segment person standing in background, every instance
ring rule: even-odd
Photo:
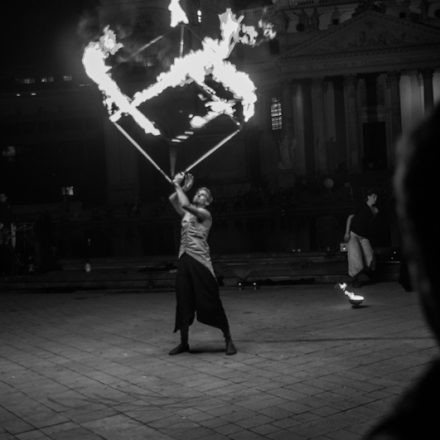
[[[379,211],[377,207],[378,193],[375,189],[369,189],[366,193],[364,202],[356,212],[348,216],[346,224],[344,239],[347,245],[348,274],[350,278],[350,284],[354,287],[360,287],[362,283],[360,276],[364,274],[371,278],[375,269],[375,257],[370,238],[371,236],[375,218]]]

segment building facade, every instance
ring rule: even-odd
[[[257,99],[255,117],[242,126],[239,134],[194,169],[197,181],[212,187],[217,200],[213,206],[217,222],[212,234],[212,247],[219,253],[335,249],[342,237],[345,218],[368,186],[381,187],[386,202],[393,201],[390,186],[396,142],[401,134],[411,128],[440,98],[440,1],[404,1],[290,0],[241,2],[204,0],[188,1],[184,2],[190,21],[183,42],[187,52],[204,36],[219,37],[218,15],[229,6],[244,17],[242,22],[257,25],[260,19],[273,23],[277,33],[276,38],[253,47],[237,45],[230,59],[237,67],[250,75],[257,87]],[[1,112],[1,191],[7,192],[21,223],[32,224],[44,210],[53,213],[58,251],[62,257],[81,257],[91,252],[97,256],[139,256],[176,252],[178,226],[167,204],[170,185],[115,128],[109,120],[97,87],[88,79],[78,59],[72,70],[52,72],[30,67],[2,71]],[[166,69],[183,40],[169,32],[169,13],[164,1],[147,0],[134,2],[107,0],[81,28],[86,36],[92,35],[90,23],[109,24],[130,44],[131,53],[164,34],[169,35],[150,50],[138,53],[136,70],[126,88],[134,91],[141,85],[143,75],[154,77]],[[147,142],[143,146],[168,174],[183,168],[217,141],[218,126],[181,149]],[[388,226],[378,243],[385,246],[398,246],[399,240],[393,233],[394,218],[390,208],[386,222]],[[179,112],[179,101],[173,100],[169,108]],[[78,46],[71,56],[79,58],[82,52]]]
[[[440,86],[439,57],[439,2],[393,2],[277,1],[273,13],[284,31],[279,33],[279,44],[276,66],[278,70],[275,87],[285,112],[283,131],[288,140],[285,144],[290,146],[285,156],[290,158],[291,166],[297,174],[334,174],[337,170],[345,169],[352,173],[392,169],[395,143],[401,133],[410,129],[439,100]]]

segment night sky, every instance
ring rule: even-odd
[[[28,0],[23,2],[17,1],[10,3],[7,11],[2,11],[1,24],[1,37],[3,58],[0,69],[3,74],[10,72],[19,72],[60,73],[68,73],[78,68],[78,56],[81,52],[82,42],[78,32],[78,24],[83,17],[92,16],[94,8],[99,4],[99,0]]]
[[[96,10],[101,0],[30,0],[20,1],[8,2],[8,8],[2,11],[0,29],[3,59],[0,65],[0,72],[4,75],[9,73],[36,74],[60,74],[81,72],[81,61],[82,47],[86,40],[84,33],[84,26],[81,27],[82,33],[78,31],[79,23],[87,23],[85,31],[90,31],[93,23]],[[251,6],[262,6],[272,4],[271,0],[234,0],[234,8],[239,9]]]

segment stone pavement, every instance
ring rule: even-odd
[[[166,353],[178,342],[178,336],[172,333],[174,306],[173,292],[143,292],[132,290],[78,291],[70,293],[1,292],[0,302],[0,439],[41,440],[99,440],[255,440],[260,439],[283,440],[333,440],[358,439],[378,417],[382,415],[411,380],[417,376],[437,351],[436,345],[423,320],[415,293],[404,291],[398,283],[390,282],[363,287],[359,292],[366,297],[363,307],[354,309],[331,285],[301,285],[244,290],[224,289],[222,295],[239,353],[234,356],[224,356],[224,345],[218,330],[196,323],[190,330],[191,352],[172,357]]]

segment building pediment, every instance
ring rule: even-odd
[[[280,55],[283,58],[324,56],[355,52],[360,54],[373,51],[392,51],[398,49],[411,48],[433,46],[440,45],[440,29],[435,27],[413,22],[373,11],[367,11],[357,16],[304,42]]]

